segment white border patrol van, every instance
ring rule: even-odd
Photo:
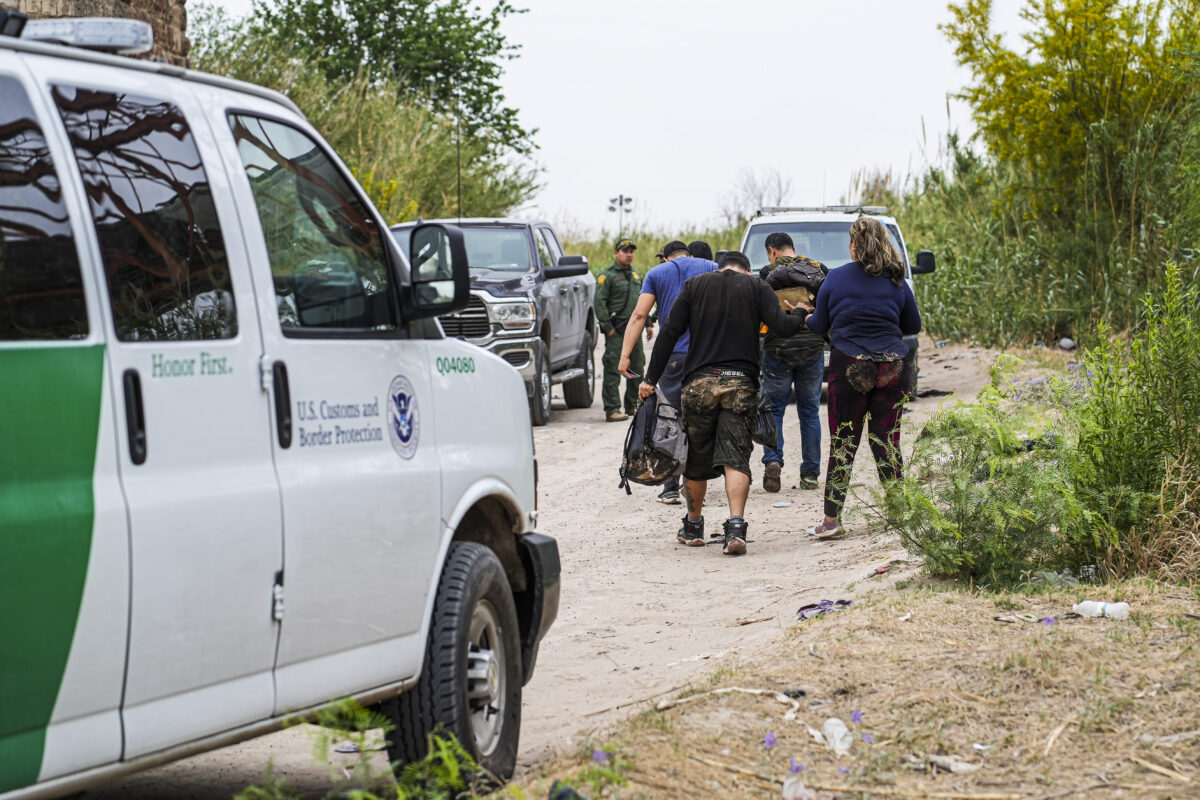
[[[278,729],[286,718],[350,696],[393,717],[392,758],[410,760],[424,755],[425,733],[443,725],[495,776],[511,776],[517,751],[522,688],[532,674],[539,643],[557,613],[560,570],[556,540],[534,532],[536,470],[524,386],[507,362],[464,342],[445,339],[435,317],[466,304],[468,279],[462,236],[452,225],[418,226],[405,255],[344,165],[287,98],[264,89],[187,70],[28,38],[0,35],[0,667],[0,798],[58,796],[133,771]],[[125,21],[51,23],[57,41],[118,39]]]

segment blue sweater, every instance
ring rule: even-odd
[[[893,353],[901,357],[907,355],[908,349],[901,336],[920,333],[921,320],[911,288],[904,282],[897,288],[888,277],[869,275],[859,262],[851,262],[832,270],[826,277],[817,295],[814,312],[807,319],[808,327],[817,334],[829,333],[832,346],[849,356],[864,356],[883,353]]]

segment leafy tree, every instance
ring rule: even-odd
[[[484,138],[496,152],[507,150],[526,155],[533,150],[532,132],[519,125],[516,110],[505,106],[499,83],[503,62],[515,58],[520,46],[507,43],[499,24],[510,15],[524,13],[506,0],[500,0],[488,11],[481,11],[469,0],[255,0],[251,24],[260,32],[296,42],[333,83],[351,80],[364,73],[372,80],[390,80],[414,102],[430,101],[435,112],[459,115],[468,132]]]
[[[219,9],[201,4],[188,15],[193,67],[269,87],[286,94],[306,115],[346,163],[389,223],[422,217],[477,216],[503,216],[529,200],[539,188],[538,174],[525,159],[503,157],[482,134],[457,130],[448,114],[432,110],[427,102],[414,101],[398,80],[387,78],[372,80],[360,72],[337,82],[312,67],[304,49],[277,34],[265,34],[260,28],[243,26]],[[461,171],[461,189],[456,178]]]
[[[1170,188],[1177,173],[1179,149],[1191,138],[1184,134],[1199,110],[1196,76],[1185,68],[1200,31],[1200,0],[1031,0],[1020,13],[1033,29],[1022,36],[1027,46],[1024,54],[1008,48],[990,25],[991,0],[968,0],[950,6],[951,22],[940,27],[954,44],[958,61],[971,70],[975,82],[960,94],[971,103],[981,139],[996,160],[1021,169],[1031,215],[1071,226],[1084,220],[1084,233],[1094,241],[1094,255],[1103,258],[1109,245],[1123,245],[1125,259],[1134,258],[1144,226],[1154,227],[1170,208]]]

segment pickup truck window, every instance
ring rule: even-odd
[[[21,85],[14,78],[0,77],[0,96],[6,99],[0,107],[0,340],[83,338],[89,332],[80,267],[56,169],[35,113]]]
[[[531,254],[525,229],[521,227],[463,227],[469,267],[506,271],[527,272],[531,269]]]
[[[798,254],[814,259],[831,268],[850,262],[849,245],[849,222],[806,222],[776,223],[765,222],[753,225],[747,237],[745,253],[755,268],[767,264],[765,245],[766,237],[775,232],[786,232],[792,239]],[[895,230],[890,226],[885,226],[888,230],[889,238],[904,261],[907,255],[901,245]]]
[[[554,266],[558,260],[554,258],[547,243],[542,229],[536,230],[534,238],[541,262],[543,266]]]
[[[546,246],[549,248],[551,260],[549,264],[554,265],[558,264],[559,259],[563,256],[563,252],[552,230],[548,228],[540,228],[538,233],[544,238]]]

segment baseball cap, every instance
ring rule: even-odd
[[[664,245],[661,252],[663,253],[664,257],[669,255],[674,252],[681,250],[687,251],[687,245],[683,242],[678,240],[674,240]]]
[[[636,250],[637,246],[633,240],[627,238],[623,238],[618,240],[614,248],[614,251],[619,251],[626,248],[631,248]]]

